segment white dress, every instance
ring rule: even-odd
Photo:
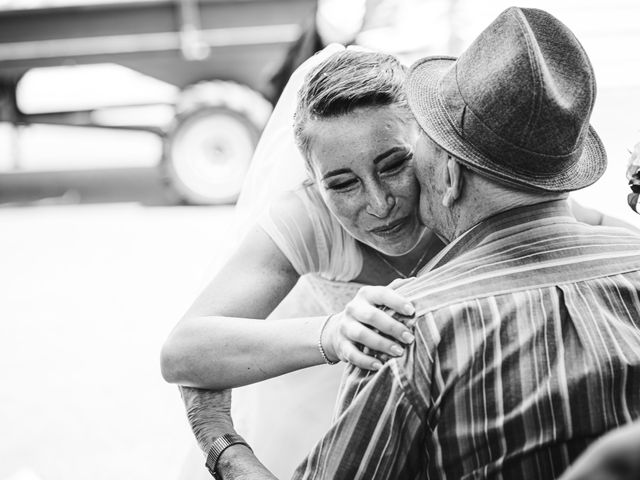
[[[362,285],[350,281],[358,276],[362,268],[362,254],[355,241],[328,211],[314,186],[303,186],[276,202],[260,220],[260,225],[271,237],[301,276],[301,280],[267,320],[325,314],[341,311]],[[232,414],[236,430],[247,439],[259,459],[279,478],[290,478],[295,468],[329,427],[344,363],[333,366],[319,366],[295,372],[233,391]]]

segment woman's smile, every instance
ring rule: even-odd
[[[383,238],[387,238],[392,237],[398,234],[403,232],[408,225],[410,217],[406,216],[387,223],[378,227],[370,229],[370,232],[374,234]]]
[[[423,230],[418,214],[419,189],[413,166],[413,150],[417,137],[417,127],[402,116],[402,111],[392,106],[371,108],[361,108],[348,114],[310,123],[307,129],[310,139],[311,158],[319,191],[330,211],[347,231],[359,241],[387,255],[396,256],[405,254],[413,249],[421,237]]]

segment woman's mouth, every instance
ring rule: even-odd
[[[383,237],[387,237],[395,235],[401,231],[402,231],[406,224],[408,217],[403,217],[399,219],[389,223],[385,225],[380,226],[370,230],[370,232],[378,236]]]

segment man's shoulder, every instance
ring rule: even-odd
[[[475,326],[484,328],[485,322],[514,317],[518,318],[539,315],[543,312],[551,313],[569,299],[574,308],[583,301],[599,311],[604,312],[608,311],[617,317],[628,318],[637,309],[620,307],[628,303],[637,305],[640,297],[640,267],[622,272],[616,272],[610,275],[592,276],[585,275],[581,278],[565,282],[532,282],[523,286],[516,280],[480,290],[467,292],[456,289],[439,290],[435,285],[430,291],[426,289],[411,299],[417,311],[413,326],[422,333],[415,338],[421,338],[422,347],[430,351],[437,347],[444,338],[448,343],[460,330]],[[586,291],[590,300],[583,299]],[[615,299],[609,299],[612,294]]]
[[[419,311],[426,312],[484,297],[506,294],[524,290],[603,277],[640,270],[640,235],[627,229],[611,227],[594,227],[580,224],[568,229],[543,229],[534,236],[522,235],[503,235],[496,239],[489,239],[458,255],[443,265],[400,285],[397,290],[414,303]]]

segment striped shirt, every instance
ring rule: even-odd
[[[416,340],[402,357],[390,360],[376,374],[350,367],[343,378],[334,424],[295,473],[293,478],[354,479],[555,479],[598,435],[640,416],[640,237],[625,229],[587,226],[573,219],[564,201],[510,210],[484,221],[451,243],[431,262],[429,271],[397,289],[413,301],[417,309]]]

